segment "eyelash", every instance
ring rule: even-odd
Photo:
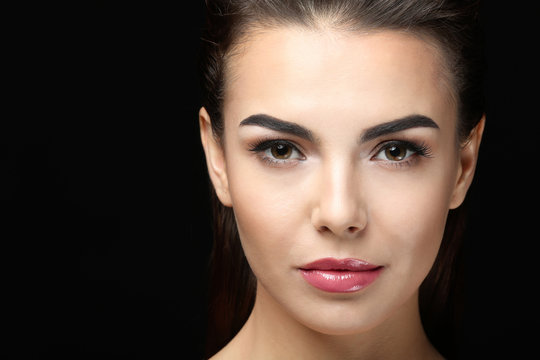
[[[431,149],[427,144],[423,143],[417,143],[409,141],[403,140],[391,140],[380,143],[376,148],[375,153],[371,159],[375,161],[382,161],[391,166],[401,167],[406,166],[410,166],[414,164],[418,159],[420,157],[428,158],[432,157],[432,153]],[[405,148],[407,152],[411,151],[411,155],[406,156],[403,160],[397,161],[376,159],[382,152],[389,149],[394,146]]]
[[[300,151],[296,145],[289,141],[280,139],[264,139],[249,145],[250,146],[249,150],[259,155],[262,160],[266,163],[273,166],[282,166],[286,164],[292,164],[305,159],[304,154]],[[278,145],[283,145],[291,148],[293,152],[297,152],[301,158],[299,159],[278,159],[272,158],[263,153],[273,148],[272,147]]]
[[[389,140],[381,143],[377,145],[374,151],[375,154],[370,158],[374,161],[382,161],[391,166],[401,167],[406,166],[411,166],[419,157],[423,157],[427,158],[432,157],[432,153],[431,148],[424,143],[419,143],[403,140]],[[287,140],[279,139],[263,139],[249,145],[249,150],[255,153],[266,163],[273,166],[277,166],[292,165],[299,161],[305,160],[305,156],[299,148],[293,143]],[[413,153],[399,161],[385,160],[378,160],[377,157],[384,151],[392,147],[393,146],[400,146]],[[264,154],[267,151],[278,145],[283,145],[291,148],[293,152],[299,153],[300,158],[294,159],[276,159]]]

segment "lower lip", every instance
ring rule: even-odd
[[[304,279],[312,286],[323,291],[335,293],[348,293],[358,291],[366,287],[375,281],[382,271],[381,267],[372,270],[362,271],[349,271],[327,270],[307,270],[301,269],[300,271]]]

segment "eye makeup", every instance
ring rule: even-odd
[[[406,140],[389,140],[379,143],[372,152],[374,154],[370,160],[380,162],[385,165],[400,167],[413,165],[418,161],[420,157],[428,158],[432,157],[432,151],[430,147],[423,142],[417,142]],[[274,166],[293,166],[301,161],[306,160],[306,157],[296,144],[289,140],[274,138],[263,138],[249,144],[249,150],[257,155],[260,160],[269,165]]]
[[[291,166],[300,161],[306,160],[305,156],[294,143],[288,140],[280,139],[262,139],[249,145],[249,151],[254,153],[264,162],[269,165],[276,166],[285,166],[283,165]]]
[[[392,166],[409,166],[414,165],[415,162],[419,160],[419,157],[429,158],[433,156],[431,148],[426,144],[422,142],[418,143],[406,140],[388,140],[390,141],[385,141],[377,145],[374,151],[375,155],[370,159],[373,161],[379,161]]]

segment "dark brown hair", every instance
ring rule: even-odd
[[[223,134],[223,103],[227,72],[227,63],[236,48],[255,28],[297,25],[316,28],[322,24],[346,31],[379,30],[391,30],[406,31],[434,42],[442,52],[446,69],[450,76],[458,108],[457,143],[464,144],[484,112],[482,75],[483,63],[481,40],[478,29],[479,1],[451,0],[206,0],[207,10],[206,22],[203,33],[200,60],[200,72],[202,104],[210,114],[214,136],[221,141]],[[209,320],[207,332],[207,356],[211,356],[227,343],[237,333],[249,316],[255,299],[256,280],[245,258],[240,242],[232,209],[222,206],[212,188],[213,199],[214,243],[211,258],[212,265],[209,298]],[[460,255],[465,205],[449,213],[442,243],[433,267],[420,288],[420,308],[422,320],[428,337],[441,353],[450,359],[455,353],[455,340],[461,311],[459,305],[461,277]]]

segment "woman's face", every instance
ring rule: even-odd
[[[257,33],[239,47],[229,62],[224,105],[224,136],[222,149],[209,135],[208,115],[202,110],[203,141],[207,154],[210,174],[222,203],[233,207],[243,248],[258,282],[258,295],[278,306],[274,307],[312,329],[329,334],[346,334],[370,329],[416,301],[417,290],[431,268],[440,246],[448,210],[459,206],[471,181],[464,178],[462,155],[456,141],[456,108],[449,81],[436,48],[414,36],[391,31],[362,34],[304,29],[291,27]]]

